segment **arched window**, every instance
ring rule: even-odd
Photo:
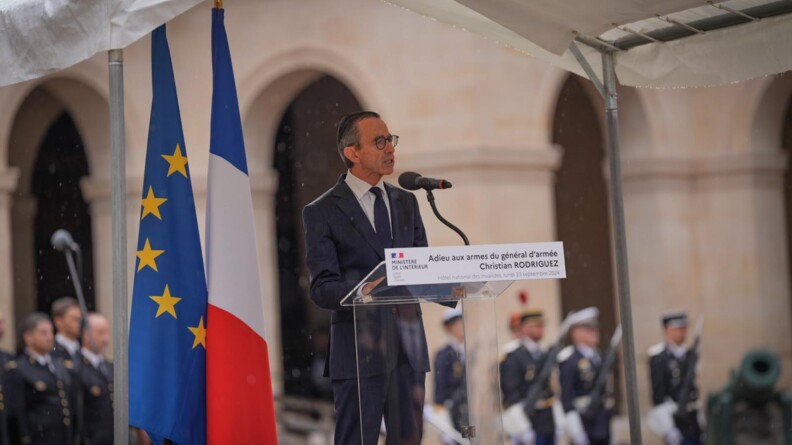
[[[360,109],[360,104],[347,87],[333,77],[324,76],[304,88],[290,103],[281,120],[275,141],[274,167],[278,174],[278,189],[276,195],[276,235],[281,315],[281,331],[284,373],[284,390],[286,394],[330,398],[330,381],[321,377],[328,345],[329,313],[314,306],[309,297],[309,278],[305,262],[304,237],[301,214],[302,208],[332,186],[346,169],[336,150],[336,124],[344,115]]]

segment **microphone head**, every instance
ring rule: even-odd
[[[398,180],[400,186],[405,189],[410,190],[417,190],[421,188],[417,183],[417,180],[422,176],[415,172],[408,172],[401,173]]]
[[[72,249],[75,243],[71,235],[66,229],[60,229],[53,233],[51,238],[51,242],[54,249],[63,252]]]

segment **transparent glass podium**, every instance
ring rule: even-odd
[[[465,333],[463,366],[460,370],[465,384],[457,391],[451,423],[438,421],[429,414],[426,419],[450,438],[463,445],[489,445],[503,443],[501,415],[501,401],[498,370],[499,352],[496,331],[495,299],[511,285],[513,281],[504,281],[388,286],[385,262],[381,262],[341,302],[342,306],[351,307],[354,314],[356,359],[362,445],[376,445],[381,436],[386,437],[386,445],[419,445],[424,427],[424,399],[428,403],[432,398],[425,390],[425,382],[411,371],[429,371],[431,360],[428,354],[422,317],[422,307],[428,305],[461,306]]]

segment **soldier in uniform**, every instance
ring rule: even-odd
[[[607,400],[603,408],[593,412],[586,412],[585,407],[594,388],[594,384],[602,363],[602,358],[597,350],[599,339],[598,308],[589,307],[569,315],[570,328],[569,335],[571,344],[562,350],[558,355],[562,405],[565,413],[566,429],[573,445],[610,445],[610,425],[613,401]]]
[[[103,315],[96,313],[89,313],[87,320],[89,328],[83,337],[81,376],[85,417],[84,426],[84,444],[89,445],[113,445],[113,366],[103,358],[103,353],[109,343],[110,337],[109,324]]]
[[[5,364],[13,359],[13,355],[9,352],[2,349],[0,349],[0,376],[2,376],[3,371],[5,367]],[[4,315],[0,312],[0,341],[4,337],[5,331],[5,320]]]
[[[509,342],[505,351],[506,355],[500,366],[500,373],[504,407],[507,412],[513,407],[519,407],[518,412],[511,415],[523,415],[519,421],[523,428],[515,427],[512,439],[514,445],[550,445],[555,443],[555,425],[552,410],[554,398],[548,380],[543,385],[541,395],[535,403],[532,415],[528,416],[522,404],[542,365],[547,358],[539,345],[544,333],[544,319],[542,310],[532,310],[521,313],[516,333],[518,342]],[[508,422],[511,417],[506,415],[503,423]]]
[[[63,297],[54,301],[52,305],[52,316],[53,322],[57,331],[52,357],[65,362],[63,363],[70,369],[72,365],[80,362],[79,357],[80,344],[79,341],[82,319],[82,313],[77,300],[71,297]]]
[[[652,394],[653,408],[649,416],[649,424],[664,440],[667,445],[701,445],[701,431],[698,421],[697,401],[698,393],[694,378],[689,387],[688,405],[683,412],[679,412],[677,402],[682,394],[683,380],[692,360],[684,343],[687,335],[688,317],[684,311],[664,314],[662,320],[665,341],[650,348],[648,352]]]
[[[53,347],[53,328],[48,315],[41,313],[33,313],[25,319],[21,326],[21,332],[25,347],[24,352],[15,360],[7,364],[2,384],[11,443],[18,444],[49,445],[73,445],[73,415],[72,410],[75,398],[70,374],[59,361],[52,359],[50,352]]]
[[[5,410],[5,399],[2,386],[3,384],[2,377],[0,377],[0,445],[9,445],[9,440],[7,430],[7,422]]]
[[[450,338],[448,344],[438,352],[435,358],[435,403],[438,413],[459,432],[462,426],[467,423],[467,407],[464,356],[464,328],[461,308],[447,309],[443,315],[443,325]],[[445,445],[455,445],[457,442],[444,433],[442,440]]]

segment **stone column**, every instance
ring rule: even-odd
[[[767,348],[780,356],[782,363],[781,387],[792,386],[792,330],[790,316],[790,292],[784,190],[784,176],[787,162],[786,153],[776,150],[762,153],[726,154],[705,160],[697,165],[697,244],[700,275],[699,288],[702,312],[709,316],[705,334],[714,341],[704,341],[701,382],[714,382],[717,390],[726,381],[729,369],[736,367],[745,353],[752,348]]]
[[[4,257],[0,263],[0,312],[5,316],[5,335],[0,344],[2,348],[12,352],[15,348],[15,320],[14,275],[15,269],[14,264],[15,260],[12,245],[11,209],[12,195],[16,189],[19,174],[17,169],[13,168],[0,172],[0,252]]]
[[[784,153],[777,151],[757,154],[723,154],[704,157],[663,157],[650,155],[624,158],[625,203],[640,393],[644,413],[650,406],[647,347],[662,341],[661,313],[675,309],[688,309],[692,326],[699,315],[705,316],[699,383],[703,394],[723,388],[730,369],[736,367],[744,354],[753,347],[768,348],[782,357],[784,372],[780,386],[790,386],[792,353],[789,283],[783,183],[786,161]]]
[[[472,244],[487,244],[556,241],[554,176],[561,162],[561,150],[554,146],[532,146],[515,148],[493,147],[469,148],[443,151],[415,150],[422,155],[399,155],[398,166],[403,171],[415,170],[426,176],[447,179],[453,184],[453,189],[435,191],[436,204],[441,214],[465,232]],[[517,281],[498,298],[493,329],[497,331],[499,344],[503,345],[513,337],[508,329],[508,316],[521,306],[517,297],[521,290],[530,293],[529,307],[543,309],[547,320],[545,342],[552,342],[557,334],[561,316],[560,286],[558,280]],[[425,191],[414,191],[420,204],[422,216],[431,246],[462,245],[460,237],[437,220],[426,199]],[[441,315],[445,308],[434,305],[425,305],[424,319],[430,353],[439,349],[447,338],[441,326]],[[432,382],[427,381],[427,394],[432,394]],[[394,181],[402,171],[398,171],[387,180]]]
[[[281,328],[278,277],[277,247],[275,219],[275,196],[278,185],[277,171],[271,170],[263,173],[250,173],[250,179],[255,225],[257,231],[256,238],[264,313],[264,320],[269,352],[269,360],[273,389],[273,393],[277,396],[283,394],[283,374]]]
[[[84,178],[80,184],[83,196],[89,207],[92,225],[94,269],[94,279],[96,311],[106,316],[110,322],[111,330],[116,321],[113,317],[112,235],[112,218],[111,185],[109,179],[100,179]],[[132,288],[134,281],[135,254],[139,222],[142,182],[140,178],[127,179],[127,242],[128,303],[131,309]],[[113,354],[112,341],[105,354],[109,357]]]

